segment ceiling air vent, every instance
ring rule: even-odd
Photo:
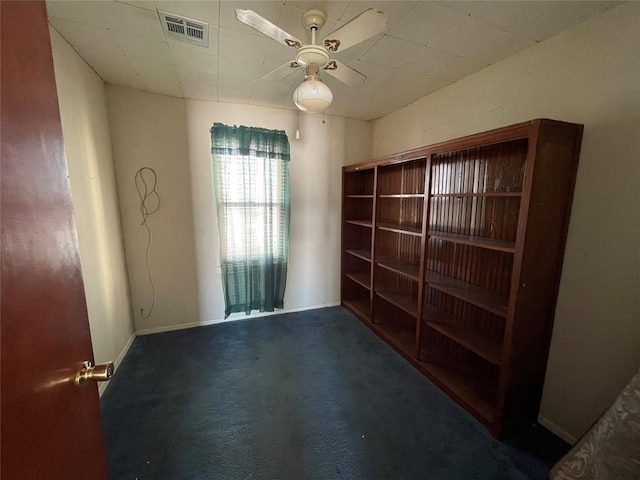
[[[158,11],[165,36],[169,38],[179,40],[196,45],[208,48],[208,24],[200,21],[191,19],[167,12]]]

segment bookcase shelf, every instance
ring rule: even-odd
[[[370,273],[345,273],[346,276],[363,287],[370,290],[371,288],[371,280]]]
[[[470,409],[483,421],[490,424],[495,421],[495,401],[491,398],[491,394],[481,394],[482,388],[478,389],[479,380],[476,373],[471,366],[447,357],[442,351],[433,350],[423,355],[419,361],[429,377],[437,384],[465,406]]]
[[[422,230],[416,227],[404,225],[398,225],[387,223],[378,223],[377,228],[388,231],[402,234],[418,236],[422,236]]]
[[[582,125],[542,119],[535,120],[411,150],[343,168],[342,304],[423,373],[499,437],[509,424],[536,418],[542,390],[582,134]]]
[[[349,300],[343,299],[342,302],[343,305],[348,308],[361,318],[365,319],[370,322],[370,299],[351,299]]]
[[[500,366],[502,350],[501,339],[499,340],[480,334],[462,326],[458,325],[452,320],[452,316],[434,307],[427,307],[423,309],[422,317],[425,325],[435,330],[478,355],[493,364]]]
[[[379,195],[379,198],[396,198],[400,199],[405,198],[418,198],[422,199],[424,198],[424,194],[419,193],[421,194],[383,194]]]
[[[375,324],[375,327],[383,338],[405,354],[413,354],[415,347],[415,337],[413,332],[403,328],[385,324]]]
[[[405,294],[401,293],[384,291],[376,291],[376,295],[405,312],[413,317],[417,317],[417,298],[409,294]]]
[[[344,222],[354,225],[371,228],[373,225],[371,220],[361,219],[359,220],[347,220]]]
[[[435,193],[430,196],[435,197],[452,197],[456,198],[469,197],[520,197],[522,194],[522,192],[481,192],[475,193],[462,192],[458,193]]]
[[[348,249],[344,252],[355,257],[362,259],[366,261],[371,262],[371,251],[366,249]]]
[[[425,274],[426,283],[431,287],[484,309],[501,316],[507,316],[508,298],[490,290],[467,283],[454,278],[445,276],[435,272],[429,271]]]
[[[494,239],[470,235],[466,235],[447,232],[442,232],[435,230],[430,230],[428,234],[431,237],[440,239],[454,243],[462,244],[512,253],[515,253],[515,242]]]
[[[419,277],[419,265],[415,265],[407,262],[404,262],[392,257],[378,257],[377,264],[381,267],[400,274],[410,278],[414,280],[418,281]]]

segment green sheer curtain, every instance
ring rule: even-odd
[[[211,130],[214,186],[216,199],[220,240],[220,254],[225,303],[225,318],[234,312],[269,311],[282,307],[286,283],[290,213],[289,176],[290,147],[285,131],[243,126],[229,126],[215,122]]]

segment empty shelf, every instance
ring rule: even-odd
[[[424,198],[424,194],[420,193],[406,193],[404,194],[381,194],[380,193],[379,198],[400,198],[398,199],[407,198]]]
[[[362,226],[371,228],[372,226],[372,221],[370,220],[345,220],[345,222],[350,224]]]
[[[512,253],[515,251],[515,242],[487,238],[483,237],[436,231],[429,231],[429,237],[440,239],[454,243],[463,244],[483,248],[495,250]]]
[[[419,364],[434,381],[439,384],[445,389],[468,405],[477,415],[486,421],[492,423],[495,417],[494,408],[490,400],[478,390],[481,380],[478,379],[472,370],[467,370],[457,367],[454,362],[449,362],[438,352],[432,351],[423,359],[419,360]]]
[[[370,272],[366,273],[346,273],[344,275],[365,288],[370,289],[371,287]]]
[[[375,293],[383,299],[412,316],[417,318],[417,297],[407,294],[379,291]]]
[[[434,307],[428,306],[423,309],[423,319],[426,325],[478,355],[488,361],[499,366],[501,363],[501,355],[502,351],[500,342],[485,336],[476,333],[466,328],[456,325],[452,321],[453,317],[446,313]]]
[[[488,192],[480,193],[482,192],[474,193],[436,193],[430,195],[433,197],[521,197],[523,192],[517,191],[512,192]]]
[[[415,354],[415,332],[404,328],[389,325],[381,323],[374,323],[373,326],[382,337],[402,351],[413,357]]]
[[[411,226],[390,224],[388,223],[377,223],[377,226],[379,229],[393,232],[417,236],[422,236],[422,232],[421,228]]]
[[[419,266],[406,262],[399,261],[393,258],[389,257],[380,257],[376,263],[381,267],[400,274],[404,275],[418,281],[419,273]]]
[[[343,299],[342,304],[354,312],[356,315],[366,319],[369,322],[371,317],[370,312],[370,301],[367,297],[366,299],[353,299],[349,300]]]
[[[490,290],[467,283],[432,271],[426,271],[425,280],[430,287],[477,306],[500,316],[506,317],[507,311],[508,298]]]
[[[369,262],[371,261],[371,251],[366,249],[353,249],[349,250],[345,250],[346,252],[347,253],[354,256],[362,259]]]

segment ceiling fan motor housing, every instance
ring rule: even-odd
[[[329,60],[329,56],[327,48],[321,45],[315,44],[315,37],[316,31],[324,25],[326,21],[326,16],[321,10],[307,10],[302,17],[302,22],[306,29],[311,30],[312,34],[312,43],[309,45],[304,45],[298,48],[296,52],[296,61],[300,66],[305,67],[311,64],[317,65],[321,68],[325,66]]]
[[[326,47],[318,45],[306,45],[299,48],[296,53],[296,62],[300,65],[304,67],[310,64],[315,64],[322,68],[329,62],[329,55]]]

